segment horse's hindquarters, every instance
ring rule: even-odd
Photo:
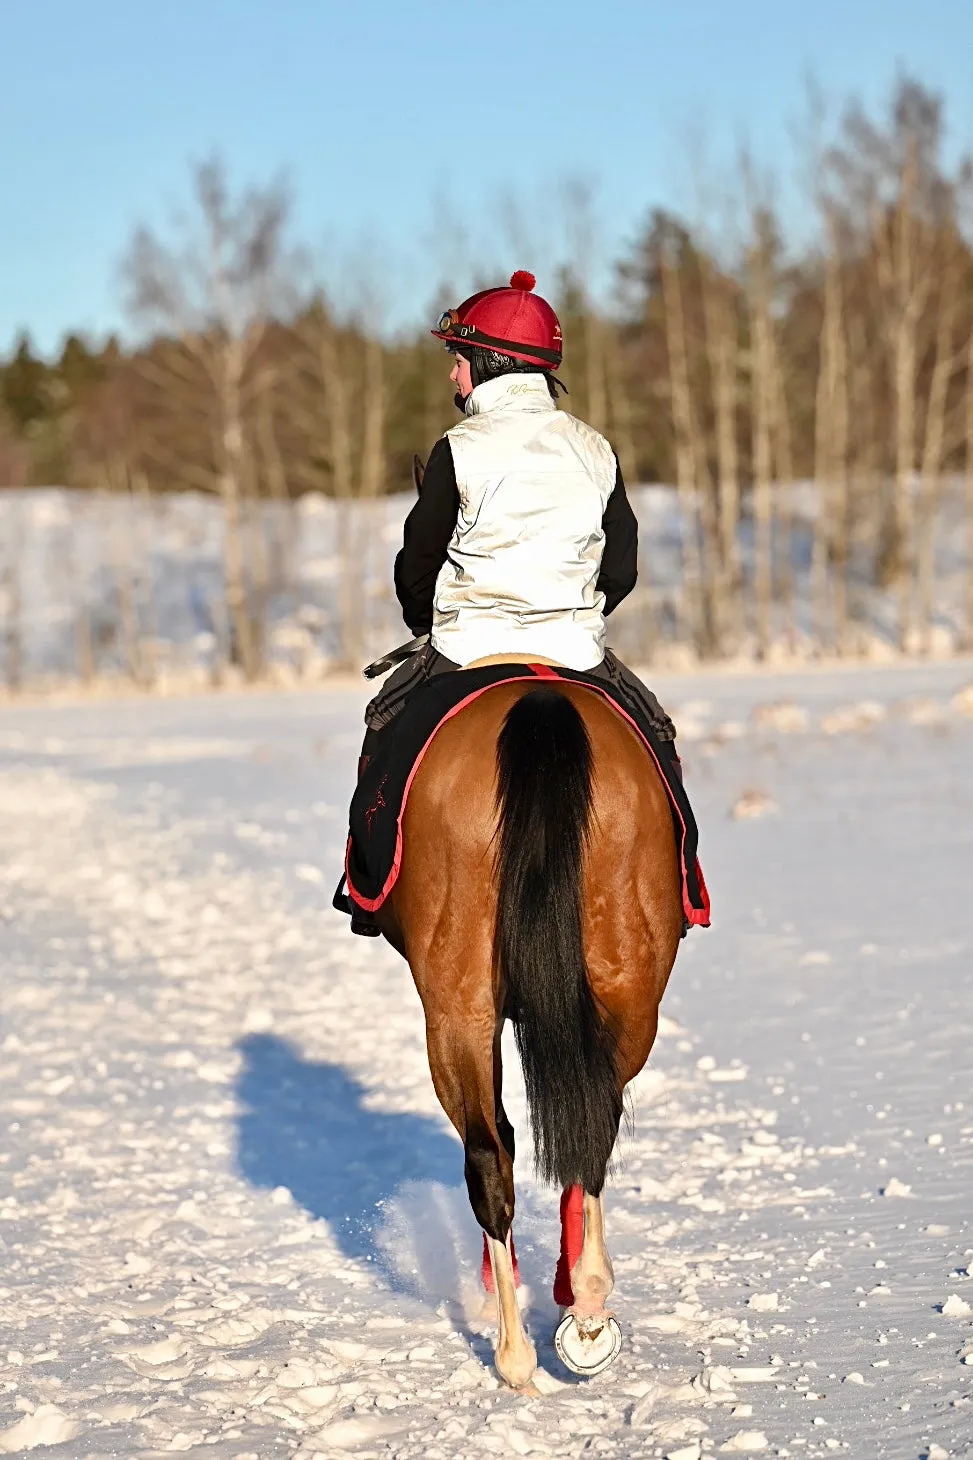
[[[658,1009],[681,940],[683,920],[681,875],[668,794],[641,740],[605,700],[589,694],[584,716],[592,741],[594,763],[593,810],[585,870],[584,935],[588,974],[593,993],[619,1029],[619,1072],[624,1085],[641,1070],[650,1053],[657,1029]]]
[[[634,1077],[648,1057],[656,1033],[658,1007],[679,945],[683,923],[680,871],[667,793],[641,741],[603,697],[581,686],[562,682],[545,688],[570,700],[582,718],[592,749],[592,808],[586,839],[581,900],[584,952],[592,991],[619,1029],[619,1071],[624,1084]],[[462,996],[485,1015],[502,993],[494,975],[494,937],[497,903],[496,859],[498,822],[497,743],[510,710],[538,687],[528,684],[501,685],[484,693],[439,731],[415,777],[405,815],[402,871],[391,898],[393,914],[423,1002],[439,1008],[462,986]]]

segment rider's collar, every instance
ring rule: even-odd
[[[546,378],[542,373],[522,373],[518,372],[501,376],[484,382],[476,386],[466,398],[464,409],[467,416],[486,413],[503,408],[530,410],[544,409],[553,410],[557,408],[551,397]]]

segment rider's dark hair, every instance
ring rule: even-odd
[[[470,363],[471,378],[474,388],[488,380],[512,373],[542,374],[545,378],[552,399],[557,400],[557,388],[566,389],[561,381],[556,379],[551,371],[532,363],[515,358],[497,351],[475,346],[463,347],[462,354]]]

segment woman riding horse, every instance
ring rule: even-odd
[[[634,589],[638,574],[638,532],[616,455],[605,437],[556,405],[563,345],[560,324],[551,304],[533,292],[535,276],[518,270],[507,287],[484,290],[443,314],[435,334],[454,357],[455,404],[466,418],[435,443],[420,483],[418,500],[405,521],[403,546],[395,560],[394,581],[403,616],[414,636],[428,636],[425,646],[396,670],[368,706],[360,768],[375,754],[381,731],[393,722],[418,684],[486,657],[545,660],[586,672],[613,686],[623,700],[648,720],[675,775],[680,773],[673,724],[655,697],[605,644],[605,619]],[[371,915],[356,907],[353,931],[373,932]]]
[[[606,699],[602,685],[653,725],[665,754],[675,757],[673,727],[654,698],[605,647],[605,616],[632,590],[637,574],[637,529],[614,453],[603,436],[555,405],[562,336],[553,308],[534,293],[532,275],[517,273],[508,288],[483,291],[442,316],[436,335],[456,357],[451,377],[465,418],[433,450],[396,564],[396,588],[410,628],[430,641],[369,706],[363,759],[370,757],[412,690],[431,677],[488,661],[530,663],[535,677],[495,684],[442,724],[415,769],[401,823],[402,852],[397,881],[373,917],[377,927],[408,960],[424,1007],[430,1067],[437,1095],[462,1140],[469,1200],[485,1235],[487,1282],[496,1290],[500,1331],[496,1359],[499,1374],[513,1387],[528,1388],[537,1360],[517,1307],[512,1239],[514,1134],[502,1102],[501,1031],[512,1020],[523,1065],[538,1170],[562,1188],[562,1243],[554,1296],[566,1312],[558,1331],[558,1352],[577,1372],[594,1373],[616,1355],[621,1334],[604,1304],[612,1288],[601,1194],[619,1126],[625,1086],[643,1067],[656,1036],[659,1005],[683,931],[682,886],[668,795],[633,720]],[[543,676],[545,664],[588,672],[592,685]]]

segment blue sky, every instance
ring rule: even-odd
[[[365,282],[393,326],[439,308],[437,283],[452,272],[461,286],[474,264],[535,268],[541,284],[562,243],[557,187],[566,176],[587,178],[595,188],[600,256],[619,250],[651,205],[693,206],[692,138],[702,139],[718,176],[744,133],[768,163],[789,174],[793,128],[805,114],[804,78],[810,68],[833,103],[851,91],[878,105],[903,66],[946,94],[954,148],[973,142],[973,4],[968,0],[682,0],[481,0],[475,5],[426,0],[164,0],[35,0],[18,5],[0,0],[0,351],[25,327],[46,351],[70,328],[102,332],[123,322],[117,263],[137,222],[163,228],[186,196],[191,162],[218,150],[239,184],[286,172],[295,195],[294,237],[312,250],[323,277],[350,298]],[[519,223],[505,224],[507,195],[518,199]]]

